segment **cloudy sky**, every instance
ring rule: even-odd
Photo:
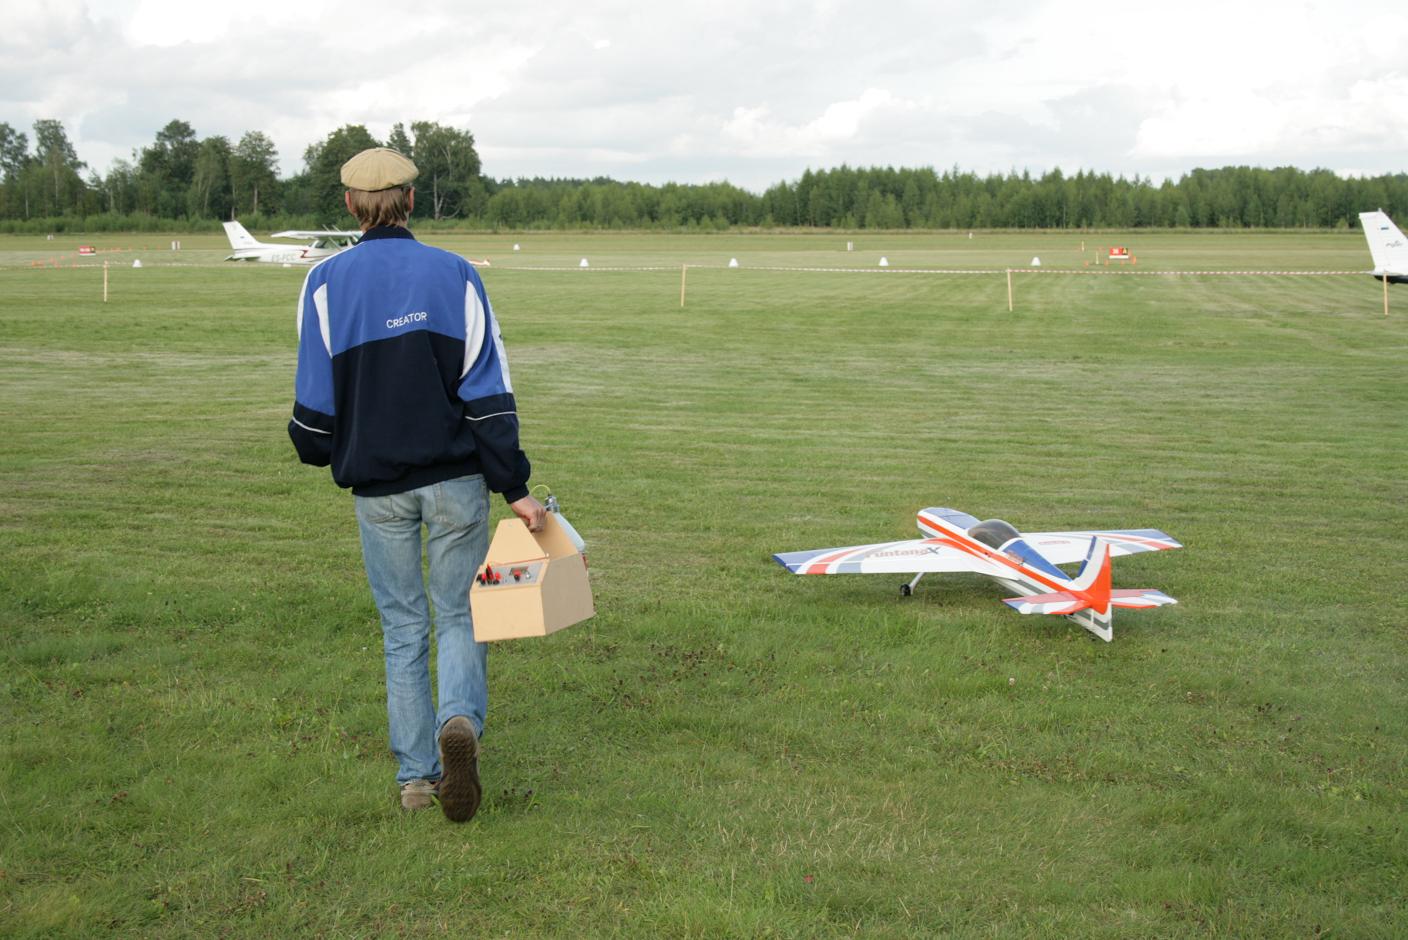
[[[1234,164],[1322,166],[1350,175],[1408,170],[1408,8],[1402,1],[1316,2],[958,2],[720,0],[666,4],[555,0],[431,5],[431,12],[379,2],[206,3],[199,0],[0,0],[0,120],[27,132],[38,117],[62,119],[81,158],[100,171],[149,142],[174,117],[190,122],[200,136],[260,130],[274,138],[285,174],[300,170],[304,147],[341,125],[359,122],[383,138],[394,122],[428,119],[472,130],[488,175],[605,176],[651,182],[728,180],[756,191],[810,169],[846,164],[957,167],[982,173],[1063,168],[1174,178],[1192,167]]]

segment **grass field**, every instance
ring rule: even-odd
[[[1129,244],[1144,271],[1367,269],[1360,235],[1136,234],[1079,234],[861,235],[492,235],[426,239],[496,264],[483,273],[503,326],[535,479],[551,485],[588,541],[598,617],[559,635],[493,647],[483,810],[467,827],[397,811],[386,735],[379,626],[362,571],[350,496],[296,460],[284,430],[291,404],[298,269],[221,263],[221,241],[187,236],[177,254],[159,236],[0,240],[0,620],[4,662],[0,816],[0,936],[738,936],[1397,937],[1408,934],[1408,644],[1405,633],[1408,304],[1383,317],[1381,287],[1367,277],[1019,276],[1010,314],[1004,276],[758,271],[763,266],[993,268],[1085,269],[1100,245]],[[1108,646],[1059,618],[1021,617],[1001,604],[1002,589],[979,576],[930,577],[907,599],[897,577],[794,578],[770,561],[771,552],[914,537],[914,511],[941,504],[1034,529],[1160,527],[1187,548],[1117,560],[1115,585],[1161,588],[1180,605],[1119,614]],[[111,302],[101,303],[101,270],[69,267],[80,240],[111,249]],[[680,264],[690,263],[688,301],[679,308]]]

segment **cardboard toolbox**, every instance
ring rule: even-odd
[[[557,521],[556,513],[548,512],[542,532],[533,534],[518,517],[501,520],[489,547],[484,565],[477,571],[469,595],[475,639],[482,642],[547,635],[594,616],[594,609],[585,560]]]

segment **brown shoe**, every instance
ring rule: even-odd
[[[414,779],[400,785],[400,803],[403,810],[412,811],[427,809],[433,806],[433,798],[436,792],[436,784],[424,779]]]
[[[439,741],[442,775],[438,785],[438,792],[442,810],[447,818],[455,822],[466,822],[474,816],[481,802],[482,792],[477,766],[479,743],[471,722],[465,716],[457,716],[450,719],[442,729]]]

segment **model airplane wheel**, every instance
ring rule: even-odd
[[[911,586],[907,583],[900,586],[901,596],[907,597],[912,595],[913,591]]]

